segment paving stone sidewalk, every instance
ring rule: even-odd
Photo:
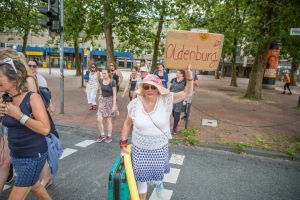
[[[240,142],[253,145],[254,147],[272,150],[276,150],[284,152],[288,146],[300,141],[300,110],[294,108],[297,106],[300,93],[300,86],[291,87],[293,95],[281,94],[283,90],[283,83],[277,81],[275,90],[268,90],[262,89],[262,94],[265,99],[264,101],[258,101],[246,100],[241,98],[246,91],[249,79],[238,78],[238,87],[233,87],[229,86],[231,78],[227,77],[216,80],[213,76],[203,75],[198,75],[200,86],[195,88],[195,93],[191,110],[191,117],[189,121],[188,127],[194,127],[200,131],[199,140],[203,143],[222,144],[233,145]],[[65,80],[64,85],[64,114],[60,114],[60,82],[59,69],[51,69],[51,75],[48,68],[40,68],[38,72],[46,78],[53,97],[53,102],[57,112],[53,117],[56,122],[61,124],[72,125],[76,127],[84,127],[97,130],[96,115],[96,111],[90,111],[87,103],[85,89],[81,87],[81,76],[75,76],[75,69],[64,69]],[[119,91],[117,99],[120,115],[113,120],[113,137],[119,137],[127,112],[126,107],[130,100],[126,94],[124,99]],[[215,127],[202,126],[202,119],[217,120],[219,126]],[[129,70],[122,70],[125,80],[121,87],[125,86],[126,79],[129,75]],[[179,129],[183,129],[185,125],[185,120],[180,120]],[[174,77],[175,73],[171,73],[170,78]],[[95,134],[95,139],[99,136]],[[171,125],[173,120],[171,116]]]

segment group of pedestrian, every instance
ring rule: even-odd
[[[13,180],[14,170],[17,175],[13,188],[8,199],[25,199],[29,191],[39,199],[47,200],[51,198],[45,189],[51,185],[52,181],[48,169],[47,159],[48,155],[48,146],[46,141],[46,137],[50,132],[50,123],[46,108],[41,96],[37,92],[39,86],[47,86],[47,82],[42,76],[37,73],[38,63],[34,60],[27,61],[24,54],[20,53],[15,50],[8,48],[0,49],[0,91],[2,95],[0,106],[0,114],[3,133],[4,135],[2,139],[3,147],[0,152],[2,161],[0,168],[0,195],[1,195],[5,182]],[[49,108],[50,112],[54,113],[56,112],[51,102]],[[31,110],[28,109],[28,103],[30,104]],[[42,174],[42,181],[39,180]]]

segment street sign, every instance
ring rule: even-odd
[[[290,31],[290,35],[300,35],[300,28],[291,28]]]

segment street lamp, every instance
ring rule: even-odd
[[[81,61],[82,73],[82,88],[84,86],[83,81],[83,71],[84,65],[83,67],[84,63],[83,64],[84,56],[84,50],[83,52],[84,41],[86,37],[86,33],[84,30],[80,32],[79,35],[79,36],[82,40],[81,44],[82,42],[82,57]]]

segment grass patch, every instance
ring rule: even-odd
[[[272,142],[270,142],[260,136],[255,135],[254,138],[255,136],[255,144],[256,146],[266,150],[269,150],[270,148],[270,144],[271,146]]]
[[[181,140],[185,142],[188,145],[190,145],[195,146],[198,142],[199,144],[199,140],[195,137],[201,133],[196,129],[194,128],[189,128],[187,129],[183,129],[179,131],[179,135],[181,136]]]
[[[294,142],[294,143],[290,145],[286,148],[285,152],[292,157],[294,157],[298,154],[300,154],[300,142]]]
[[[300,110],[300,107],[296,106],[291,108],[294,108],[292,109]]]

